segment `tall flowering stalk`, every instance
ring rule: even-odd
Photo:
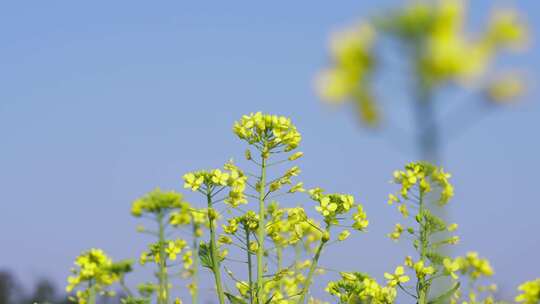
[[[323,216],[325,225],[322,231],[322,236],[312,261],[304,287],[300,295],[300,299],[298,303],[304,303],[307,294],[312,282],[313,276],[318,265],[320,256],[324,248],[331,239],[331,228],[336,225],[342,224],[343,216],[348,214],[356,208],[356,213],[352,216],[353,222],[351,227],[356,230],[363,231],[367,228],[369,222],[361,204],[356,204],[352,195],[342,194],[325,194],[321,188],[314,188],[309,191],[311,199],[318,203],[316,210]],[[350,232],[344,229],[338,236],[338,240],[342,241],[346,239]]]
[[[278,190],[285,181],[280,179],[267,190],[267,175],[268,161],[271,154],[287,152],[296,149],[301,139],[300,133],[296,129],[289,119],[272,115],[264,115],[258,111],[258,113],[244,116],[240,121],[235,123],[233,129],[235,134],[240,138],[246,141],[258,150],[260,158],[260,175],[255,187],[258,193],[259,220],[257,234],[258,245],[256,255],[257,280],[256,291],[258,303],[264,303],[265,301],[263,290],[264,258],[265,249],[266,205],[266,200],[269,194]],[[294,170],[287,173],[286,179],[296,175],[298,170]]]
[[[221,263],[224,258],[225,252],[221,252],[217,242],[216,222],[219,214],[214,207],[214,204],[222,200],[231,205],[236,206],[246,202],[243,192],[245,187],[244,182],[246,178],[243,173],[233,163],[227,163],[224,167],[225,172],[218,169],[207,171],[200,171],[184,174],[184,187],[200,193],[205,197],[207,206],[206,213],[210,232],[209,241],[200,245],[199,252],[203,266],[208,268],[213,272],[219,304],[225,304],[225,296],[222,279],[221,268]],[[218,194],[226,188],[230,189],[229,195],[220,200],[215,198]]]
[[[257,153],[252,154],[251,149],[246,150],[245,158],[257,166],[258,174],[246,173],[231,162],[227,163],[223,169],[196,171],[184,175],[184,187],[199,192],[205,196],[207,201],[210,238],[208,245],[201,245],[201,259],[213,273],[220,304],[225,298],[234,303],[304,303],[318,266],[319,259],[325,246],[330,239],[330,228],[340,221],[345,219],[344,215],[357,211],[352,218],[352,227],[362,231],[367,225],[366,216],[361,206],[355,203],[352,195],[338,194],[325,195],[319,187],[310,191],[312,197],[319,205],[320,212],[324,215],[325,227],[321,228],[315,220],[309,218],[302,207],[281,208],[275,199],[283,195],[305,192],[302,182],[292,184],[292,179],[300,174],[300,168],[293,166],[274,178],[268,178],[275,172],[269,172],[269,168],[294,161],[303,156],[303,152],[294,152],[301,140],[300,134],[289,118],[265,114],[259,112],[244,116],[234,124],[233,131],[241,139],[247,142]],[[228,249],[224,246],[233,246],[245,251],[247,271],[247,281],[240,280],[225,266],[226,273],[235,283],[240,295],[234,295],[225,291],[222,275],[222,262],[227,259]],[[221,216],[216,210],[216,204],[222,201],[227,205],[227,212],[241,212],[239,216],[229,218],[223,228],[224,235],[217,237],[215,223]],[[301,255],[297,248],[300,242],[306,244],[304,248],[309,255],[313,254],[306,263],[299,261]],[[247,204],[249,198],[256,201],[257,210],[242,211],[241,205]],[[296,249],[294,264],[286,264],[287,249]],[[271,274],[269,256],[274,254],[277,261],[275,272]],[[327,200],[332,200],[329,209],[325,211]],[[313,250],[308,244],[319,243]],[[269,248],[266,240],[271,240],[273,245]],[[333,209],[334,205],[339,206],[338,210]],[[303,272],[307,267],[306,277]],[[207,247],[207,253],[202,251]]]
[[[386,278],[405,292],[415,298],[419,304],[427,304],[431,300],[430,293],[435,280],[445,277],[457,278],[454,272],[458,270],[457,264],[448,257],[441,254],[439,248],[446,245],[455,244],[460,240],[457,236],[452,236],[442,240],[435,239],[436,235],[448,231],[454,231],[456,226],[445,223],[443,219],[433,214],[427,204],[432,202],[426,201],[426,195],[436,190],[437,195],[436,203],[441,206],[446,205],[455,192],[449,181],[450,175],[440,168],[425,162],[409,163],[404,170],[395,171],[393,182],[401,187],[397,194],[390,194],[388,202],[391,205],[395,204],[402,216],[406,219],[413,217],[417,227],[408,227],[396,224],[393,231],[388,236],[394,240],[398,240],[405,231],[414,238],[413,245],[419,257],[416,262],[408,255],[405,260],[405,266],[412,269],[415,273],[417,279],[416,286],[413,288],[403,285],[408,280],[403,280],[404,272],[403,266],[399,266],[394,274],[385,274]],[[437,301],[444,302],[448,300],[459,287],[458,282],[449,290],[436,296]]]
[[[199,250],[199,243],[201,238],[204,234],[204,229],[208,228],[207,211],[204,209],[198,209],[185,202],[184,201],[179,209],[171,214],[169,222],[173,227],[184,227],[190,230],[192,234],[192,239],[191,248],[184,253],[183,258],[183,277],[191,278],[191,282],[187,286],[192,298],[192,303],[197,304],[199,301],[199,290],[198,286],[199,274],[199,261],[200,257]]]
[[[131,212],[134,217],[147,217],[154,221],[158,230],[151,230],[143,228],[139,229],[141,232],[149,234],[155,237],[158,240],[148,246],[148,250],[141,253],[140,262],[143,265],[150,262],[156,264],[157,269],[155,274],[157,278],[157,284],[151,283],[142,284],[139,288],[140,292],[145,299],[149,300],[150,296],[155,293],[158,304],[168,304],[170,300],[170,281],[169,268],[174,261],[176,261],[178,255],[187,248],[187,242],[183,239],[179,238],[175,239],[167,239],[170,217],[172,213],[184,207],[185,203],[181,194],[173,191],[163,192],[158,188],[133,202]]]

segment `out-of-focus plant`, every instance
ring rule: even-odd
[[[494,294],[497,290],[497,285],[492,283],[490,284],[480,284],[482,279],[491,277],[494,273],[494,271],[490,263],[487,259],[479,257],[478,252],[468,252],[465,256],[456,258],[447,265],[458,268],[462,278],[462,282],[466,282],[463,287],[467,287],[459,290],[454,294],[451,300],[452,303],[459,303],[463,302],[474,303],[500,303],[495,298]]]
[[[540,278],[538,278],[538,279],[530,281],[525,282],[517,288],[521,293],[514,299],[518,302],[522,302],[525,304],[535,304],[540,303]]]
[[[420,159],[438,165],[442,164],[442,150],[451,137],[463,132],[487,112],[515,102],[524,94],[526,87],[520,73],[514,70],[494,71],[496,60],[501,54],[523,49],[528,43],[528,30],[523,18],[516,11],[509,9],[494,9],[484,30],[473,35],[466,31],[466,11],[468,0],[413,1],[397,9],[390,9],[332,35],[330,42],[330,66],[320,73],[316,81],[317,90],[321,98],[331,104],[353,103],[356,108],[360,119],[366,126],[375,129],[386,127],[394,145],[404,150],[418,150]],[[396,73],[401,73],[403,83],[396,84],[406,89],[397,98],[409,101],[413,111],[414,135],[411,141],[403,129],[389,119],[381,110],[382,98],[377,89],[376,81],[388,81],[385,90],[395,84]],[[465,92],[474,99],[468,100],[443,114],[441,108],[446,107],[438,100],[446,95],[458,96],[457,92]],[[447,211],[429,204],[432,211],[443,219],[448,220]]]
[[[478,94],[478,101],[489,101],[488,105],[491,109],[502,104],[511,103],[524,93],[525,85],[517,72],[503,71],[499,77],[490,78],[493,64],[498,55],[504,51],[512,51],[523,48],[528,40],[528,33],[522,17],[515,11],[507,9],[500,9],[493,12],[486,28],[482,33],[474,35],[465,32],[466,0],[438,0],[436,1],[415,1],[406,6],[380,14],[371,19],[355,25],[333,35],[330,42],[331,66],[320,74],[317,80],[318,92],[322,99],[333,104],[339,104],[349,101],[355,104],[362,122],[371,127],[378,127],[384,123],[377,96],[373,83],[384,71],[386,55],[390,53],[405,65],[405,86],[410,89],[399,97],[408,95],[415,113],[417,140],[421,158],[436,163],[440,163],[441,129],[446,121],[439,120],[437,97],[449,87],[455,90],[465,89]],[[472,110],[474,106],[469,102],[455,116],[451,115],[450,119],[463,116],[463,112]],[[451,120],[449,124],[457,124],[461,127],[469,122]],[[472,83],[481,83],[479,87]]]
[[[109,288],[113,283],[118,282],[123,283],[124,275],[132,270],[132,262],[127,260],[115,263],[100,249],[91,249],[88,251],[84,252],[76,258],[75,263],[76,267],[71,270],[73,275],[68,277],[68,285],[65,291],[70,292],[77,289],[75,296],[70,299],[80,304],[95,303],[97,295],[114,296],[115,292]]]
[[[188,244],[186,240],[182,238],[176,238],[172,239],[168,237],[171,226],[177,226],[192,221],[195,228],[198,223],[192,219],[192,213],[197,211],[191,211],[188,203],[184,201],[182,195],[174,191],[163,192],[158,188],[139,199],[133,202],[131,212],[134,217],[145,217],[155,222],[157,230],[152,230],[141,226],[137,227],[140,232],[152,235],[156,238],[156,242],[148,245],[147,251],[142,252],[139,259],[140,264],[144,265],[148,263],[154,263],[157,269],[156,273],[157,283],[145,283],[138,286],[139,292],[142,298],[136,300],[145,301],[150,301],[151,296],[155,294],[158,304],[164,304],[169,303],[171,286],[169,269],[174,266],[175,262],[181,254],[186,270],[192,263],[191,257],[194,251],[188,250]],[[197,299],[197,290],[190,290],[194,298]],[[192,237],[196,240],[198,235],[196,230]]]

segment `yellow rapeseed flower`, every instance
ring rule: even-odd
[[[391,286],[395,286],[402,283],[408,282],[410,279],[405,273],[404,268],[401,266],[397,266],[393,274],[388,273],[384,273],[384,277],[388,280],[388,285]]]
[[[522,293],[515,297],[515,301],[519,302],[523,302],[523,304],[536,304],[540,303],[540,278],[525,282],[518,287],[518,290],[522,292]]]

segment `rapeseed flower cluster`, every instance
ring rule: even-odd
[[[518,290],[522,293],[515,297],[515,301],[524,303],[525,304],[536,304],[540,303],[540,278],[525,282],[518,287]]]
[[[125,261],[113,263],[112,259],[105,254],[103,250],[94,248],[84,252],[76,258],[75,262],[76,268],[71,269],[72,275],[68,277],[68,284],[65,290],[69,293],[79,286],[84,285],[77,291],[75,296],[72,300],[85,304],[95,298],[98,293],[113,296],[115,292],[106,289],[116,282],[126,273],[131,271],[131,261]]]
[[[278,204],[274,202],[269,205],[268,210],[269,219],[268,220],[266,230],[266,234],[272,239],[273,243],[282,248],[290,244],[292,239],[297,240],[295,225],[299,224],[288,220],[293,218],[287,217],[287,208],[280,208]]]
[[[293,304],[298,302],[297,297],[302,288],[306,282],[306,277],[301,273],[295,273],[294,271],[284,270],[275,276],[270,280],[266,281],[264,287],[264,293],[269,296],[271,296],[270,304]]]
[[[353,228],[359,231],[363,231],[367,228],[369,224],[369,220],[367,219],[367,215],[364,210],[363,206],[361,204],[357,204],[356,208],[357,208],[356,212],[353,215],[353,223],[352,228]]]
[[[471,279],[475,280],[481,277],[489,277],[493,275],[494,271],[489,261],[484,258],[480,258],[477,252],[469,252],[463,257],[456,257],[455,261],[459,266],[457,267],[462,274],[468,275]]]
[[[388,234],[388,237],[395,241],[399,240],[404,230],[403,226],[399,223],[396,223],[392,232]]]
[[[161,260],[161,256],[160,256],[162,248],[166,258],[171,261],[176,261],[177,257],[187,246],[187,242],[182,239],[178,239],[174,240],[170,240],[166,241],[162,244],[158,242],[149,245],[148,251],[143,251],[140,256],[139,261],[140,265],[144,265],[150,261],[154,261],[157,265]]]
[[[325,290],[330,294],[338,298],[340,304],[357,303],[389,304],[394,303],[397,294],[395,285],[390,285],[382,286],[377,283],[378,282],[366,274],[357,272],[340,272],[341,279],[337,281],[333,281],[328,284]]]
[[[237,233],[239,226],[241,225],[243,230],[247,230],[251,232],[255,232],[257,230],[259,222],[259,218],[257,214],[253,211],[247,211],[246,213],[240,216],[228,219],[228,225],[223,225],[223,229],[225,233],[229,234],[233,234]]]
[[[184,187],[192,190],[193,191],[206,191],[210,193],[215,190],[222,187],[227,187],[230,189],[227,197],[224,199],[225,203],[234,208],[238,207],[241,204],[246,204],[247,200],[244,193],[246,186],[247,176],[244,175],[243,171],[231,162],[229,162],[224,165],[224,172],[219,169],[215,169],[210,171],[197,171],[188,173],[183,176],[184,182]]]
[[[307,251],[312,251],[313,249],[312,245],[320,241],[323,234],[323,230],[315,220],[308,217],[302,207],[284,208],[280,208],[277,203],[271,203],[268,209],[269,219],[266,226],[266,233],[274,243],[278,247],[282,249],[289,246],[295,246],[301,242]]]
[[[283,147],[283,151],[290,151],[297,148],[301,140],[301,135],[288,117],[265,114],[258,112],[245,115],[240,120],[234,123],[233,130],[237,136],[258,148],[263,154],[265,158],[269,157],[269,153]]]
[[[422,278],[424,277],[433,275],[435,272],[435,268],[432,266],[426,266],[424,261],[420,260],[415,263],[413,263],[411,258],[409,256],[406,262],[406,266],[408,266],[414,270],[418,278]]]
[[[155,214],[169,211],[175,209],[182,208],[184,203],[182,194],[174,191],[170,191],[164,192],[157,188],[156,189],[147,194],[141,198],[138,199],[133,202],[131,210],[131,214],[136,217],[140,217],[143,213],[151,213]]]
[[[350,211],[354,204],[354,198],[352,195],[342,194],[324,194],[324,190],[320,188],[315,188],[309,190],[310,197],[315,201],[319,203],[315,208],[321,215],[330,221],[333,221],[339,215],[344,214]]]
[[[468,252],[465,256],[452,259],[446,257],[443,261],[443,273],[450,276],[455,280],[459,279],[462,283],[466,278],[467,282],[467,289],[461,288],[456,291],[451,300],[451,304],[464,303],[469,303],[473,304],[477,303],[486,304],[500,303],[495,298],[494,294],[497,290],[496,284],[482,285],[477,284],[481,278],[491,277],[494,272],[488,260],[480,257],[477,252]],[[466,296],[463,298],[463,292]],[[461,278],[457,276],[461,274]]]
[[[198,238],[202,236],[204,232],[203,228],[208,227],[209,223],[208,224],[207,216],[208,210],[205,208],[195,208],[191,207],[187,202],[177,211],[173,211],[170,215],[169,222],[172,226],[177,227],[189,225],[193,226],[192,227],[194,236]]]
[[[174,226],[182,226],[191,224],[193,220],[193,213],[195,213],[191,206],[188,202],[182,202],[178,208],[178,209],[171,213],[169,217],[169,223]]]
[[[291,178],[300,174],[300,169],[297,167],[299,166],[295,166],[286,171],[284,175],[276,179],[269,184],[269,191],[271,192],[275,192],[279,190],[285,185],[289,185],[293,182],[291,182]],[[303,188],[303,183],[299,182],[301,183],[298,183],[292,187],[287,191],[289,193],[302,192],[306,191]]]
[[[450,174],[445,172],[442,168],[437,167],[425,162],[413,162],[406,165],[404,170],[398,170],[393,172],[393,183],[397,184],[401,186],[400,190],[398,194],[405,200],[409,200],[409,195],[411,190],[415,186],[424,193],[429,193],[432,189],[432,184],[437,185],[440,189],[440,195],[437,202],[441,205],[445,205],[454,195],[454,189],[449,180],[451,176]],[[396,202],[401,202],[397,195],[389,195],[389,204]],[[409,214],[401,210],[399,210],[403,214]]]

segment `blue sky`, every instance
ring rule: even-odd
[[[263,4],[247,1],[206,3],[123,1],[13,1],[0,4],[0,80],[3,85],[0,91],[0,244],[0,268],[12,269],[27,285],[44,275],[63,285],[74,256],[88,247],[101,247],[117,259],[137,256],[147,240],[134,232],[137,222],[128,215],[131,201],[155,187],[181,189],[181,175],[190,170],[219,166],[230,158],[241,159],[245,146],[230,132],[233,121],[246,112],[261,111],[291,116],[303,135],[303,180],[310,186],[321,185],[330,191],[351,192],[364,204],[372,223],[369,233],[356,236],[344,249],[337,247],[329,249],[323,264],[336,269],[352,268],[379,276],[403,260],[405,244],[395,244],[384,237],[398,218],[395,209],[385,206],[386,195],[395,189],[388,182],[393,170],[416,158],[414,151],[399,151],[385,138],[363,130],[348,107],[333,111],[319,101],[313,89],[313,76],[327,64],[327,39],[330,32],[401,1],[377,1],[377,5],[359,1],[320,2],[304,1],[275,1]],[[517,56],[506,56],[497,62],[497,68],[516,67],[527,72],[532,89],[521,105],[482,116],[482,121],[445,146],[445,166],[453,175],[457,195],[449,207],[453,219],[460,224],[461,243],[455,253],[476,250],[491,260],[503,293],[510,293],[520,281],[540,276],[540,232],[538,186],[540,143],[538,139],[540,107],[535,84],[540,58],[533,38],[531,50]],[[385,111],[399,122],[409,124],[409,104],[399,87],[384,79],[377,84]],[[533,1],[503,2],[528,13],[527,18],[534,33],[539,31],[540,6]],[[491,1],[479,0],[470,8],[472,26],[484,24],[493,5]],[[454,107],[465,94],[451,95],[457,98],[444,98],[445,107]]]

